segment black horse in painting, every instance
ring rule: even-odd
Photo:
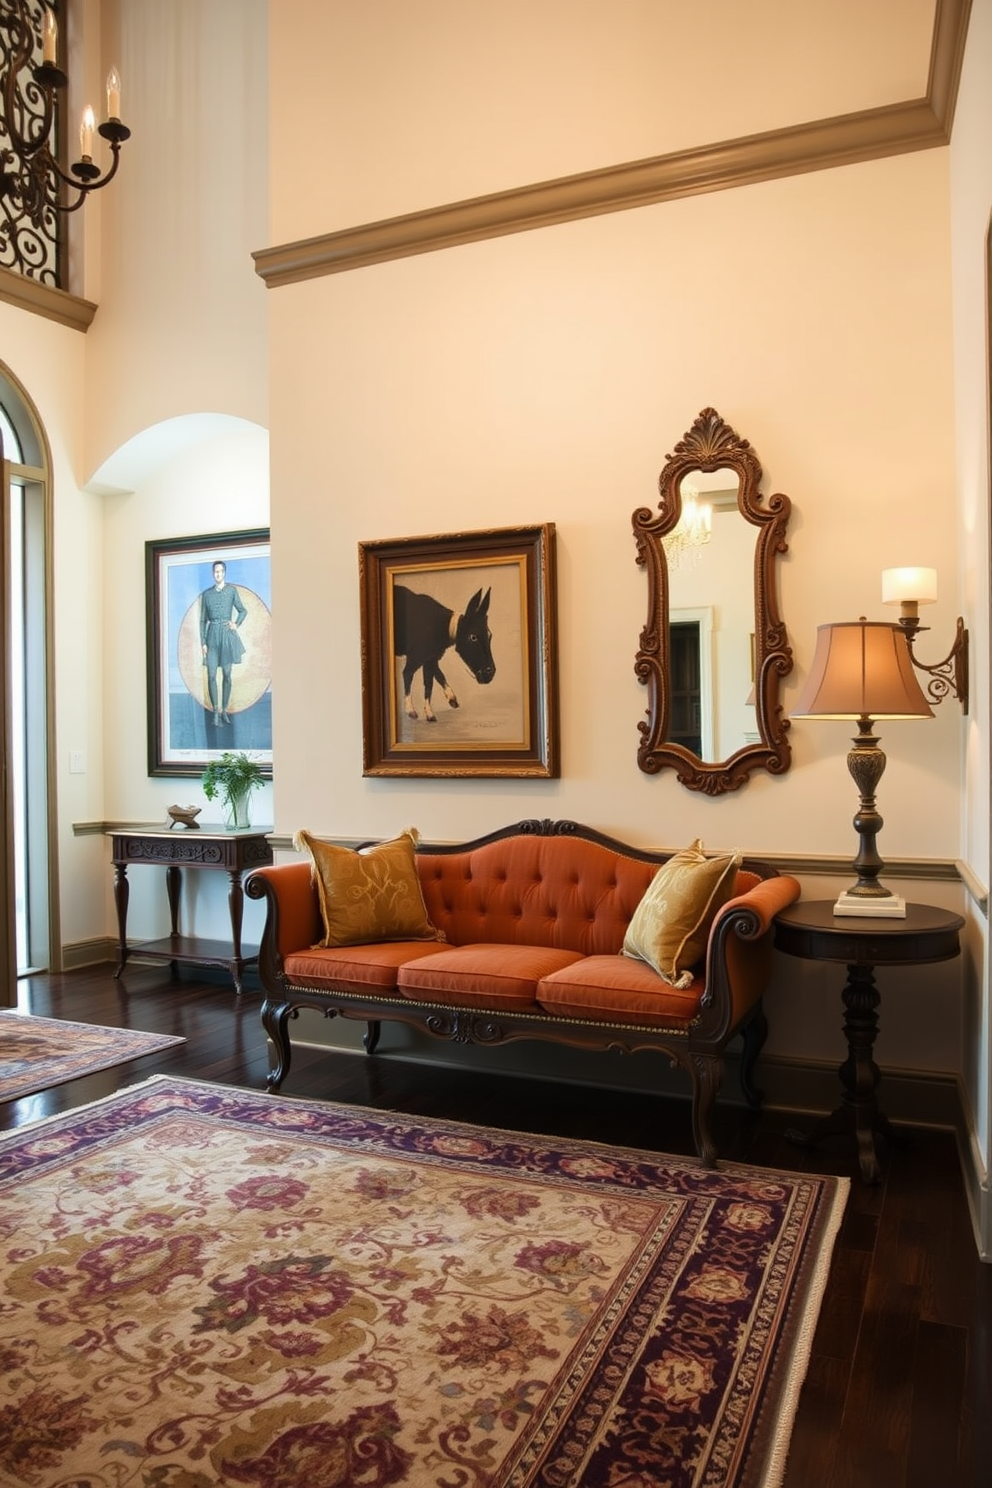
[[[395,656],[405,658],[403,670],[404,707],[407,716],[415,719],[418,715],[411,698],[412,681],[418,669],[422,670],[424,691],[424,717],[427,722],[437,722],[431,703],[434,681],[439,683],[450,706],[457,709],[458,701],[439,665],[442,654],[452,646],[478,682],[484,684],[491,682],[495,674],[488,618],[491,590],[477,590],[460,616],[432,597],[395,584],[393,591]]]

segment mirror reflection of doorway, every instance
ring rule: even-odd
[[[671,709],[668,742],[680,745],[696,755],[702,757],[702,716],[700,662],[700,627],[698,622],[681,622],[670,624],[670,687]]]
[[[714,743],[716,722],[714,688],[714,611],[712,605],[671,609],[669,628],[670,710],[667,742],[680,745],[699,758],[708,761],[715,760]]]

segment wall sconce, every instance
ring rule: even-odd
[[[961,617],[957,619],[954,645],[944,661],[929,665],[918,660],[913,651],[914,641],[918,632],[929,628],[919,624],[918,605],[936,602],[937,596],[937,574],[935,569],[922,567],[884,569],[882,576],[882,603],[891,605],[900,604],[899,624],[906,635],[913,664],[918,670],[927,673],[926,696],[931,703],[940,703],[950,692],[961,702],[963,713],[968,714],[969,681],[968,632]]]

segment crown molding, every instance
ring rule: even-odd
[[[270,288],[464,244],[684,197],[946,145],[949,141],[972,0],[937,0],[926,97],[578,174],[408,214],[253,252],[256,272]]]
[[[98,308],[96,304],[8,269],[0,267],[0,300],[57,322],[72,329],[85,332],[92,322]]]
[[[948,143],[950,138],[966,44],[971,8],[971,0],[937,0],[926,98],[935,115],[940,121]]]

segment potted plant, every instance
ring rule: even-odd
[[[263,782],[262,770],[257,761],[243,751],[224,751],[219,758],[211,761],[202,775],[202,786],[209,802],[220,796],[223,803],[226,824],[236,829],[250,827],[250,803],[252,794]]]

